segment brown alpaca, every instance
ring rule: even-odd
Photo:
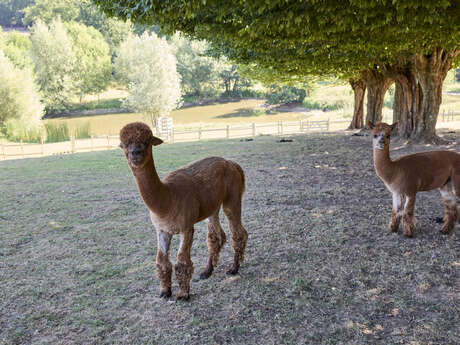
[[[460,154],[450,151],[440,151],[422,152],[401,157],[393,161],[390,158],[389,150],[391,133],[398,124],[389,125],[385,123],[379,123],[375,125],[369,121],[368,125],[373,134],[374,165],[377,174],[382,180],[393,196],[393,208],[389,228],[391,232],[397,232],[402,216],[403,224],[403,234],[409,237],[413,236],[415,228],[414,221],[414,212],[416,193],[420,191],[428,191],[439,188],[445,207],[444,223],[440,231],[446,233],[453,229],[458,218],[458,212],[456,204],[456,196],[460,196]]]
[[[210,277],[218,261],[220,251],[227,239],[218,220],[221,204],[229,221],[233,249],[235,253],[232,267],[227,273],[232,275],[237,274],[244,255],[248,235],[241,222],[241,207],[245,184],[245,177],[242,168],[235,162],[218,157],[210,157],[197,161],[170,173],[161,181],[156,171],[151,148],[164,142],[153,135],[149,127],[145,123],[136,122],[126,125],[120,132],[120,147],[123,149],[143,200],[150,212],[150,218],[157,231],[158,248],[156,261],[158,277],[161,285],[161,297],[171,297],[171,282],[172,266],[169,259],[169,251],[172,235],[181,233],[182,239],[174,268],[179,287],[178,299],[189,300],[190,282],[193,272],[193,264],[190,257],[195,223],[207,219],[208,234],[207,239],[209,255],[207,266],[200,276],[201,280]]]

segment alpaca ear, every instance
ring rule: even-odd
[[[394,123],[389,127],[391,127],[391,131],[393,131],[396,127],[397,129],[397,127],[399,123],[400,122],[396,122]]]
[[[372,129],[376,126],[370,121],[368,121],[367,124],[370,129]]]
[[[163,143],[163,139],[162,141],[160,138],[153,136],[152,137],[151,142],[153,146],[155,146],[159,145]]]

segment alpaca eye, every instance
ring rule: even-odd
[[[375,133],[373,137],[376,138],[377,138],[377,135]]]
[[[387,135],[386,138],[389,139],[390,139],[390,135]]]

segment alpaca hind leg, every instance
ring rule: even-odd
[[[169,298],[171,295],[171,283],[172,267],[171,263],[169,259],[169,249],[172,235],[168,233],[160,231],[157,231],[157,240],[158,246],[156,262],[157,272],[158,277],[160,281],[161,289],[160,297],[165,298]]]
[[[460,174],[454,172],[452,175],[451,179],[452,183],[452,190],[456,197],[459,198],[460,198]],[[457,216],[457,221],[459,221],[460,223],[460,214],[458,209],[456,206],[455,212]]]
[[[220,224],[219,217],[219,210],[216,213],[207,219],[207,229],[208,227],[207,241],[209,256],[207,265],[205,269],[200,275],[200,279],[206,279],[210,277],[213,271],[214,267],[216,267],[218,263],[219,255],[221,249],[226,241],[226,236]]]
[[[392,194],[393,204],[392,213],[389,225],[389,231],[392,232],[397,232],[403,212],[403,195],[402,195],[398,193],[394,193]]]
[[[416,196],[414,193],[414,195],[406,196],[406,200],[404,210],[403,217],[402,222],[403,220],[403,231],[404,235],[408,237],[412,237],[414,233],[415,229],[414,218],[414,212]]]
[[[174,265],[176,280],[178,281],[179,289],[177,300],[188,300],[190,291],[190,283],[193,273],[193,263],[191,260],[191,250],[193,239],[194,229],[192,228],[182,233],[182,239],[179,251],[177,257],[177,261],[175,267]]]
[[[229,225],[231,233],[231,238],[232,246],[234,250],[234,261],[231,268],[227,272],[227,274],[233,275],[237,274],[240,266],[240,263],[244,260],[244,256],[248,235],[246,230],[243,226],[241,220],[241,196],[237,196],[239,197],[224,203],[224,211],[229,221]]]
[[[444,203],[445,213],[444,219],[444,223],[440,231],[443,233],[447,233],[453,229],[458,218],[458,213],[457,208],[456,199],[452,185],[451,181],[448,181],[440,190],[441,195]]]

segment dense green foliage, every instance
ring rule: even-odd
[[[73,52],[75,53],[76,61],[74,80],[76,91],[80,98],[88,94],[95,94],[104,91],[107,87],[111,79],[112,68],[109,47],[101,33],[92,27],[88,27],[80,23],[73,22],[65,24],[67,32],[73,43]]]
[[[31,51],[37,83],[39,84],[40,88],[47,111],[55,111],[65,109],[75,91],[76,56],[73,47],[73,43],[64,26],[60,21],[53,21],[49,27],[39,20],[32,29],[31,41],[32,41]]]
[[[13,26],[15,27],[22,26],[22,20],[24,15],[22,10],[31,4],[35,0],[0,0],[0,26],[6,26],[8,27]]]
[[[149,34],[145,33],[141,36],[133,36],[122,43],[118,51],[115,66],[120,79],[126,83],[130,92],[129,96],[126,101],[127,106],[136,111],[143,113],[154,124],[156,117],[169,115],[172,110],[178,106],[181,96],[180,79],[176,69],[176,60],[171,48],[164,38],[159,38],[155,33]]]
[[[441,42],[444,48],[457,47],[460,38],[459,19],[460,9],[456,2],[447,0],[434,2],[377,0],[369,1],[349,1],[307,2],[276,0],[261,0],[246,2],[231,2],[195,0],[184,2],[180,0],[139,2],[127,0],[108,1],[104,0],[94,0],[108,14],[130,19],[136,22],[160,25],[166,32],[182,31],[195,37],[208,40],[220,51],[234,59],[285,74],[295,76],[316,73],[352,73],[374,65],[376,61],[392,59],[403,51],[427,53]]]
[[[16,67],[18,67],[22,69],[26,67],[32,67],[32,61],[29,55],[29,51],[31,44],[29,37],[21,33],[17,32],[11,32],[7,34],[3,34],[0,27],[0,49],[2,49],[4,53]]]
[[[22,139],[28,141],[38,140],[41,136],[40,125],[40,120],[43,113],[43,107],[40,102],[37,90],[33,78],[31,70],[27,69],[20,69],[14,66],[12,62],[0,51],[0,128],[6,136],[13,140]]]
[[[270,104],[288,103],[297,102],[302,103],[306,96],[306,92],[304,89],[300,89],[292,86],[282,86],[274,85],[270,87],[270,92],[267,96],[267,102]]]

